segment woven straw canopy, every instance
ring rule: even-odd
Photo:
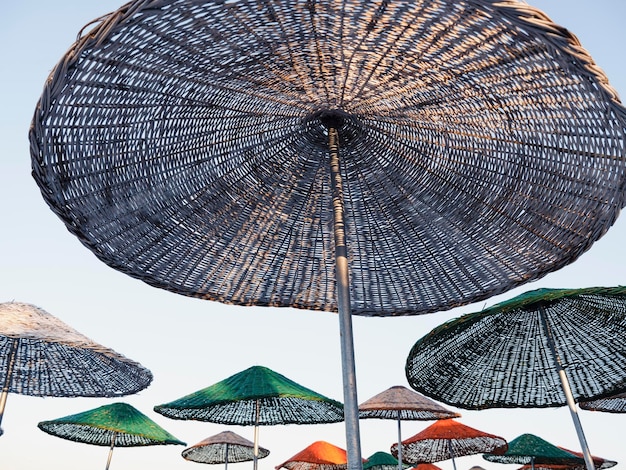
[[[599,411],[613,413],[626,413],[626,392],[624,393],[619,393],[615,395],[597,399],[598,400],[584,401],[579,402],[580,408],[592,411]]]
[[[430,399],[424,396],[402,386],[393,386],[367,400],[359,405],[359,416],[361,419],[372,418],[406,420],[431,420],[461,417],[459,413],[449,410]]]
[[[486,452],[501,453],[507,451],[507,443],[504,438],[469,427],[453,419],[446,419],[437,421],[419,433],[401,442],[403,461],[415,464],[423,462],[428,463],[442,461],[458,457]],[[391,448],[392,455],[397,456],[398,452],[398,444],[393,444]]]
[[[0,381],[6,392],[34,396],[79,397],[113,397],[137,393],[149,386],[153,377],[151,372],[139,364],[89,339],[39,307],[29,304],[16,302],[0,303]]]
[[[194,445],[182,451],[182,456],[187,460],[205,464],[234,463],[249,461],[254,460],[254,443],[230,431],[225,431],[216,435],[209,437]],[[265,458],[270,454],[269,450],[263,448],[259,448],[257,458]]]
[[[243,305],[285,306],[337,311],[328,128],[337,130],[349,269],[351,312],[361,315],[398,315],[434,312],[486,298],[542,276],[575,260],[608,230],[626,202],[626,113],[606,78],[574,36],[531,7],[512,0],[313,1],[309,0],[134,0],[107,16],[74,44],[52,72],[36,108],[30,133],[33,175],[47,203],[79,240],[110,266],[154,286],[190,296]]]
[[[530,465],[525,465],[519,468],[518,470],[585,470],[585,465],[578,463],[561,464],[561,465],[537,463],[535,461],[534,468]],[[618,464],[617,462],[600,457],[592,456],[592,459],[595,469],[600,470],[610,468]],[[583,458],[585,454],[558,446],[558,448],[562,450]]]
[[[480,409],[496,407],[553,407],[566,405],[566,397],[559,378],[559,366],[565,371],[574,400],[578,402],[623,391],[626,378],[626,287],[597,287],[582,289],[540,289],[531,291],[477,313],[469,314],[440,326],[415,343],[408,356],[406,366],[407,378],[412,388],[434,399],[465,409]],[[550,354],[552,342],[556,354]]]
[[[156,412],[173,419],[189,419],[231,425],[266,425],[331,423],[343,421],[343,408],[341,403],[326,397],[298,384],[266,367],[253,366],[211,386],[168,403],[153,407]]]
[[[73,441],[101,446],[111,446],[113,441],[116,447],[127,447],[174,444],[185,445],[185,443],[177,439],[145,415],[127,403],[114,403],[91,410],[57,419],[38,423],[40,429],[52,435]]]
[[[416,466],[409,470],[442,470],[441,468],[431,463],[418,463]],[[474,468],[473,467],[469,469],[471,470]]]
[[[399,465],[398,460],[390,454],[385,452],[376,452],[368,457],[363,465],[363,470],[397,470]],[[407,468],[410,466],[402,463],[401,468]]]
[[[522,434],[508,443],[508,450],[504,453],[499,455],[491,454],[484,454],[483,458],[488,461],[506,464],[542,464],[570,464],[584,467],[584,461],[583,457],[566,451],[552,444],[537,436],[530,434]]]
[[[283,468],[290,470],[345,470],[347,467],[347,455],[346,451],[325,441],[317,441],[312,444],[281,464],[275,467],[276,470]]]

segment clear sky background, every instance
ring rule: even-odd
[[[172,420],[153,412],[153,407],[199,390],[254,365],[263,365],[331,398],[343,401],[338,318],[334,314],[291,309],[230,306],[188,298],[154,288],[107,267],[78,241],[46,205],[30,173],[28,131],[32,115],[48,75],[86,23],[123,5],[115,0],[2,0],[0,19],[0,154],[0,302],[15,300],[39,306],[87,336],[143,364],[155,374],[153,384],[141,393],[118,399],[76,398],[36,398],[10,394],[2,424],[5,433],[0,439],[0,470],[80,470],[105,467],[108,449],[64,440],[39,431],[37,423],[117,402],[129,403],[189,445],[228,429],[252,441],[254,428]],[[625,253],[626,221],[623,214],[611,230],[575,263],[540,280],[481,303],[441,313],[405,318],[353,318],[359,403],[395,385],[407,385],[403,367],[409,351],[416,340],[444,321],[540,287],[567,288],[626,285]],[[545,11],[553,20],[574,32],[622,96],[626,98],[626,27],[626,3],[621,0],[535,0],[529,3]],[[555,444],[579,451],[579,444],[567,407],[557,409],[461,411],[462,423],[512,440],[522,433],[533,433]],[[261,470],[270,470],[318,439],[345,448],[344,423],[330,425],[261,427],[260,444],[272,453],[258,463]],[[626,453],[623,432],[626,416],[580,411],[580,416],[592,454],[618,461],[617,469],[626,468]],[[182,445],[115,449],[110,469],[191,470],[203,467],[181,458]],[[387,452],[397,438],[395,421],[371,419],[360,421],[363,458],[379,451]],[[466,470],[477,464],[489,470],[518,468],[489,462],[478,455],[457,459],[457,470]],[[410,437],[432,423],[415,421],[402,423],[403,438]],[[436,463],[445,470],[453,469],[450,461]],[[239,463],[234,468],[250,468],[252,463]]]

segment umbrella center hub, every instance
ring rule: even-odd
[[[338,133],[341,146],[351,146],[363,133],[363,127],[356,117],[339,109],[334,109],[323,109],[310,114],[302,120],[304,134],[309,141],[322,148],[327,148],[328,142],[328,131],[332,128],[336,129]]]

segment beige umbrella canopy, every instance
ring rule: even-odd
[[[225,431],[216,435],[209,437],[190,447],[182,451],[182,456],[187,460],[200,463],[211,464],[225,464],[225,470],[227,469],[229,463],[236,463],[255,460],[255,448],[254,443],[231,431]],[[267,457],[270,451],[259,446],[256,458],[261,459]]]
[[[3,415],[8,393],[36,396],[75,397],[117,397],[136,393],[145,388],[151,383],[153,376],[148,369],[116,352],[91,340],[39,307],[26,303],[8,302],[0,304],[0,383],[2,387],[0,398],[0,422]]]
[[[367,400],[359,405],[359,418],[364,419],[369,418],[392,419],[397,420],[398,428],[398,468],[402,469],[401,424],[401,420],[433,420],[453,418],[457,418],[461,416],[459,413],[449,410],[436,402],[420,394],[402,386],[394,386]]]

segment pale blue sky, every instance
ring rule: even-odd
[[[252,428],[228,427],[213,424],[170,420],[152,412],[153,406],[201,389],[255,364],[266,366],[318,392],[342,401],[341,369],[337,318],[332,314],[289,309],[243,308],[191,299],[153,288],[101,264],[67,229],[47,207],[30,175],[28,131],[33,111],[49,72],[76,38],[78,31],[88,22],[123,5],[115,0],[23,0],[16,2],[3,1],[0,28],[1,79],[0,108],[2,155],[0,162],[0,302],[13,300],[34,303],[89,337],[143,364],[154,372],[154,383],[142,393],[117,400],[131,404],[189,445],[227,429],[252,440]],[[431,315],[407,318],[354,318],[354,329],[359,403],[394,385],[406,385],[404,363],[412,344],[432,328],[449,319],[537,287],[571,287],[612,286],[626,283],[624,245],[626,222],[623,215],[609,232],[575,263],[541,280],[480,304]],[[10,395],[2,425],[6,433],[0,439],[0,470],[79,470],[104,467],[108,449],[63,440],[47,435],[36,427],[37,422],[95,408],[112,400],[39,398]],[[622,96],[626,96],[625,44],[626,3],[619,0],[538,0],[531,3],[576,34]],[[511,439],[527,431],[575,451],[579,446],[567,408],[540,410],[492,410],[477,412],[462,411],[462,423]],[[269,470],[316,440],[325,440],[344,448],[344,423],[320,426],[262,427],[259,442],[272,453],[259,463],[259,468]],[[626,468],[626,454],[621,433],[626,416],[581,412],[581,419],[592,453],[621,462],[615,469]],[[195,469],[201,465],[181,459],[182,446],[116,449],[111,465],[112,470],[148,469],[155,470]],[[361,424],[362,453],[365,458],[377,451],[387,451],[396,438],[395,422],[365,419]],[[486,462],[481,456],[457,458],[458,470],[480,465],[488,470],[513,467]],[[405,422],[402,435],[407,438],[425,428],[429,423]],[[437,463],[445,470],[452,469],[450,461]],[[234,468],[251,468],[244,462]]]

